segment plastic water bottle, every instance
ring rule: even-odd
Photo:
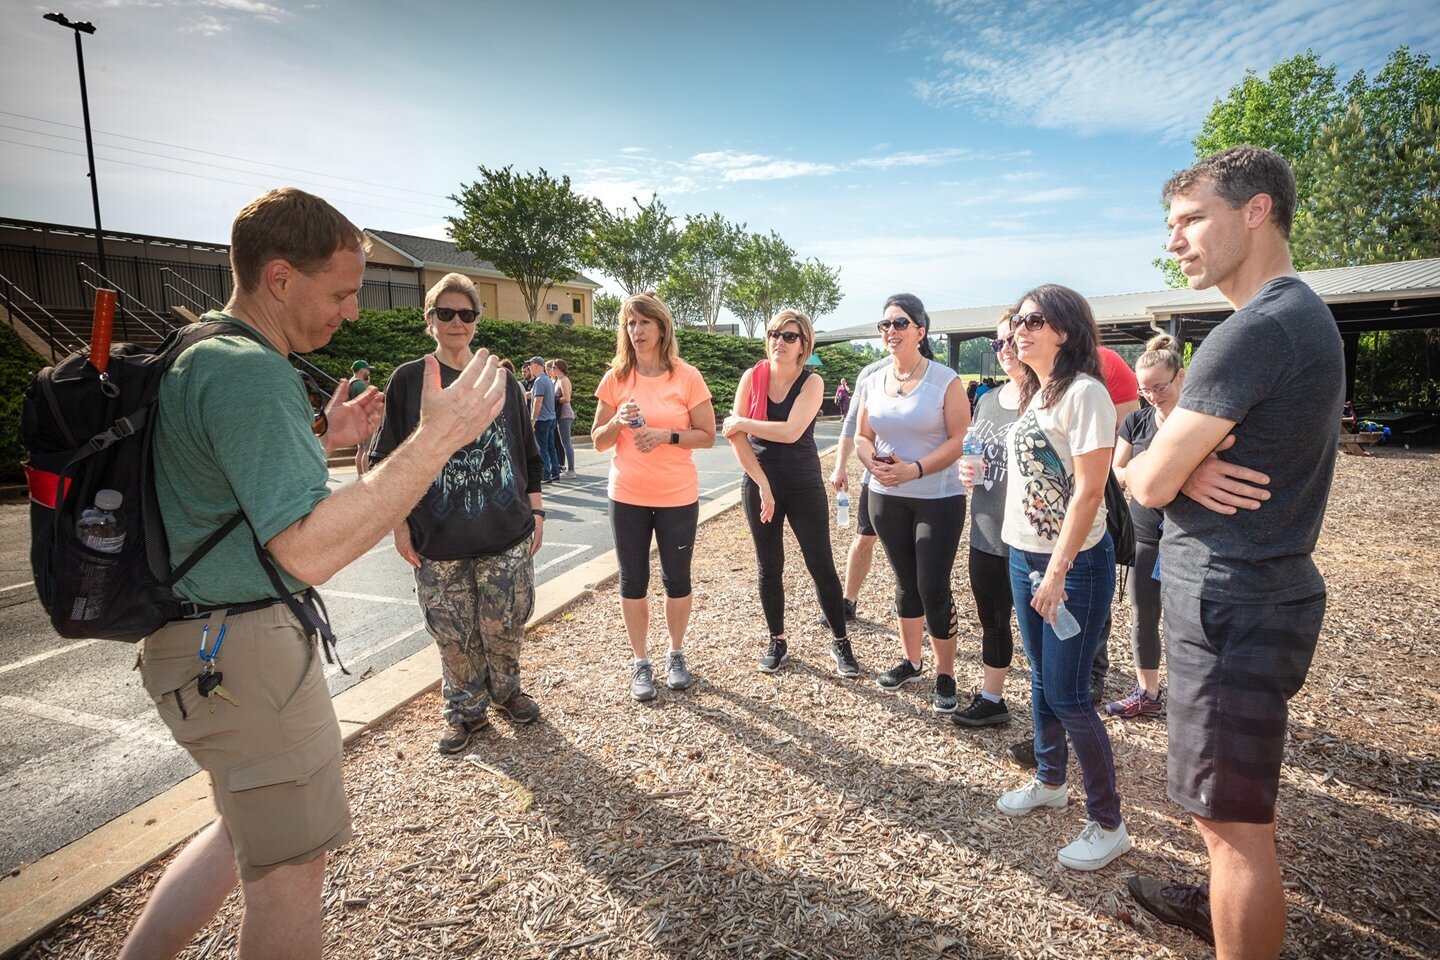
[[[126,534],[121,528],[115,513],[123,505],[123,495],[116,490],[103,489],[97,492],[94,507],[84,510],[76,526],[76,534],[87,548],[102,553],[117,554],[122,551]]]
[[[838,528],[847,528],[850,523],[850,499],[847,491],[840,491],[836,498],[836,524]]]
[[[1066,640],[1077,635],[1080,631],[1079,624],[1069,612],[1063,601],[1059,605],[1056,612],[1056,621],[1052,628],[1059,640]],[[1032,570],[1029,575],[1033,590],[1038,590],[1042,582],[1043,578],[1039,571]]]
[[[962,448],[962,459],[972,467],[973,486],[983,486],[985,470],[985,449],[983,444],[972,427],[967,432],[964,438]]]
[[[646,422],[642,412],[637,414],[636,417],[628,422],[630,427],[634,430],[638,430],[642,428],[646,425]],[[629,402],[634,403],[634,398],[632,397]]]

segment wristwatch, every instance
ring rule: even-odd
[[[678,445],[680,441],[680,436],[678,432],[672,431],[670,434],[670,438],[669,443],[673,445]]]

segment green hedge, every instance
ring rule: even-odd
[[[0,483],[14,483],[23,481],[23,472],[20,465],[26,455],[19,441],[18,432],[23,394],[33,374],[46,365],[46,361],[29,347],[8,325],[0,325]]]
[[[477,325],[474,347],[485,347],[519,365],[533,356],[566,359],[573,384],[578,432],[587,432],[594,415],[594,392],[615,351],[615,333],[587,327],[482,319]],[[374,381],[382,388],[394,367],[434,350],[434,341],[425,334],[422,313],[417,307],[387,311],[362,310],[359,321],[343,325],[327,346],[309,356],[311,361],[335,377],[347,376],[354,360],[364,358],[375,369]],[[742,372],[764,356],[762,344],[755,339],[682,329],[679,333],[681,356],[700,370],[714,396],[717,412],[728,413]],[[824,346],[818,351],[824,365],[817,369],[825,379],[829,395],[842,375],[852,384],[865,361],[847,346]]]

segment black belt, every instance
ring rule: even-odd
[[[237,615],[265,609],[286,601],[278,598],[268,598],[262,600],[240,604],[200,605],[185,600],[180,604],[182,613],[180,618],[187,620],[205,618],[218,611],[226,611],[228,615]]]

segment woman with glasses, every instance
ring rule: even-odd
[[[713,447],[716,427],[710,392],[698,370],[680,359],[672,313],[662,301],[649,292],[634,295],[623,302],[618,319],[616,353],[595,394],[598,401],[592,435],[596,452],[614,449],[608,483],[611,525],[616,545],[622,615],[634,655],[631,696],[639,702],[655,698],[654,671],[648,656],[650,549],[657,544],[665,594],[665,619],[670,641],[665,663],[665,683],[672,690],[685,690],[693,682],[682,651],[693,601],[690,569],[698,522],[698,473],[691,451]]]
[[[929,319],[921,301],[912,294],[897,294],[887,299],[878,329],[892,363],[867,382],[857,428],[856,452],[870,475],[870,518],[896,576],[896,608],[904,656],[899,663],[876,680],[883,689],[892,690],[923,681],[922,631],[927,625],[937,664],[933,709],[950,714],[958,706],[953,672],[959,622],[949,582],[965,519],[965,491],[956,465],[970,421],[970,406],[956,372],[934,360],[928,341]]]
[[[476,440],[453,454],[422,499],[394,533],[395,549],[415,571],[418,598],[441,658],[444,727],[437,746],[442,754],[459,754],[488,723],[487,710],[492,705],[516,724],[529,724],[539,716],[539,706],[520,689],[520,647],[534,603],[533,555],[541,548],[544,525],[541,484],[544,469],[523,392],[513,376],[508,376],[504,411]],[[373,470],[418,428],[427,379],[437,390],[454,382],[469,361],[481,301],[472,280],[454,272],[443,277],[425,295],[426,332],[437,342],[432,355],[397,366],[386,387],[386,416],[372,454]]]
[[[969,579],[982,632],[982,686],[967,707],[951,715],[957,725],[972,727],[1007,724],[1011,717],[1003,697],[1004,683],[1014,654],[1011,621],[1013,606],[1009,568],[1009,552],[1001,536],[1005,508],[1008,472],[1007,468],[1006,439],[1019,414],[1022,365],[1016,356],[1008,312],[997,324],[996,337],[989,343],[1008,379],[1003,385],[978,395],[972,431],[984,447],[983,467],[976,471],[968,460],[961,460],[961,476],[967,490],[971,523],[968,562]]]
[[[1089,696],[1088,680],[1113,595],[1116,575],[1114,548],[1107,530],[1103,499],[1115,438],[1115,409],[1103,380],[1097,347],[1099,336],[1088,301],[1071,289],[1049,283],[1023,295],[1012,319],[1016,356],[1022,364],[1020,413],[1007,444],[1008,487],[1002,537],[1010,549],[1011,586],[1021,635],[1030,664],[1037,776],[1025,787],[1005,793],[996,802],[1002,812],[1019,818],[1040,807],[1066,807],[1067,736],[1083,775],[1089,821],[1076,840],[1059,850],[1059,863],[1076,870],[1098,870],[1130,849],[1130,840],[1121,814],[1111,742]]]
[[[1130,497],[1128,504],[1136,539],[1136,561],[1133,574],[1128,579],[1127,594],[1132,607],[1132,647],[1138,683],[1127,697],[1105,705],[1107,715],[1128,718],[1155,716],[1163,712],[1163,692],[1159,684],[1161,599],[1160,577],[1157,567],[1163,510],[1143,506]],[[1126,469],[1133,457],[1148,448],[1160,426],[1176,407],[1185,377],[1178,341],[1162,333],[1149,341],[1136,366],[1140,394],[1149,405],[1128,415],[1120,429],[1114,455],[1113,470],[1122,487],[1126,485]]]
[[[742,484],[742,505],[757,553],[760,599],[769,632],[768,648],[758,664],[759,671],[775,673],[789,657],[785,624],[784,551],[783,532],[786,519],[795,535],[827,623],[834,635],[830,653],[840,676],[855,677],[860,671],[848,640],[842,587],[835,569],[829,531],[828,499],[813,430],[825,394],[822,378],[804,367],[813,345],[813,326],[807,314],[794,310],[782,310],[766,326],[767,359],[741,375],[731,415],[725,419],[723,430],[745,474]]]

